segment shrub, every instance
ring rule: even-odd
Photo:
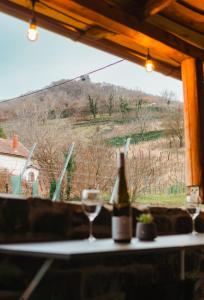
[[[148,224],[153,222],[153,216],[152,215],[148,213],[149,214],[141,214],[137,219],[137,221],[143,223]]]

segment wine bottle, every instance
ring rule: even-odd
[[[112,237],[115,243],[130,243],[132,236],[132,216],[131,207],[129,199],[129,194],[128,194],[126,178],[125,173],[125,159],[124,154],[122,151],[120,154],[120,163],[118,172],[119,180],[118,190],[116,199],[114,199],[112,218]]]

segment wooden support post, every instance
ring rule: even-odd
[[[203,75],[202,60],[192,58],[188,58],[182,62],[182,75],[184,95],[184,113],[185,135],[186,161],[186,186],[195,185],[199,185],[201,188],[201,195],[203,199],[204,175],[204,110],[203,87]]]

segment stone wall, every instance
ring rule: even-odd
[[[188,253],[186,258],[187,280],[182,283],[179,279],[179,252],[173,252],[162,254],[158,253],[154,254],[127,255],[117,254],[105,257],[94,256],[85,260],[56,261],[53,265],[32,296],[31,300],[65,299],[78,300],[128,300],[137,299],[144,300],[148,299],[183,300],[193,299],[193,287],[195,278],[200,277],[204,270],[204,256],[202,251],[193,251]],[[18,242],[79,239],[88,237],[88,221],[79,203],[54,203],[48,200],[33,199],[21,200],[0,198],[0,242]],[[18,299],[20,295],[42,263],[42,259],[0,255],[0,299]],[[154,217],[159,235],[186,233],[190,232],[192,228],[191,219],[183,209],[174,208],[151,207],[150,211]],[[111,205],[105,205],[94,223],[94,233],[97,238],[111,237]],[[197,230],[204,231],[204,216],[202,212],[196,222]],[[134,229],[136,226],[136,219],[144,210],[133,206]]]
[[[16,199],[8,199],[0,198],[0,241],[3,242],[29,241],[46,240],[53,240],[62,239],[66,240],[71,239],[79,239],[87,237],[88,233],[88,219],[84,214],[80,204],[71,202],[69,203],[59,203],[48,200],[43,200],[36,198],[31,198],[26,200]],[[154,217],[157,227],[158,235],[163,235],[187,233],[191,231],[192,227],[191,219],[185,210],[177,208],[154,207],[150,207],[149,210]],[[94,222],[94,232],[97,238],[101,238],[110,237],[111,233],[111,216],[112,206],[107,204],[106,204]],[[199,232],[204,232],[204,213],[201,212],[199,216],[196,220],[196,227]],[[134,232],[136,225],[136,217],[144,211],[133,205]]]

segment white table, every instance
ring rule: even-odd
[[[55,259],[62,259],[68,260],[74,257],[86,257],[90,255],[103,255],[126,254],[132,253],[136,254],[139,253],[158,252],[178,250],[180,253],[180,279],[185,280],[185,250],[204,247],[204,234],[199,234],[195,236],[191,234],[186,234],[184,235],[177,235],[157,237],[154,242],[141,242],[134,238],[130,244],[116,244],[110,239],[103,239],[90,243],[87,240],[73,241],[48,242],[20,244],[4,244],[0,245],[0,253],[15,255],[38,257],[45,258],[45,261],[29,285],[20,298],[22,300],[27,300],[49,268]]]

